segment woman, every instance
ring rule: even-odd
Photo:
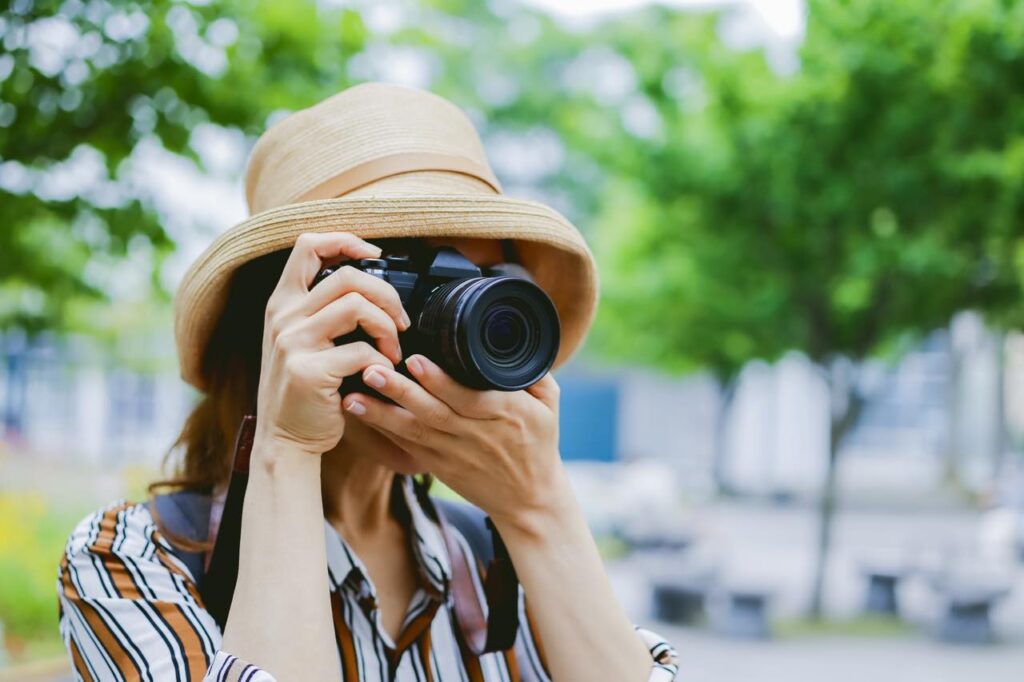
[[[594,313],[597,283],[592,258],[577,230],[548,207],[503,197],[468,118],[447,101],[426,92],[371,83],[346,90],[271,127],[257,142],[246,174],[250,218],[219,237],[193,265],[176,293],[176,339],[183,377],[206,394],[182,430],[179,486],[224,492],[231,466],[232,440],[243,416],[257,406],[241,525],[237,580],[223,632],[202,604],[194,575],[148,505],[115,504],[84,519],[70,537],[60,573],[61,628],[74,668],[82,679],[476,680],[637,681],[674,679],[674,651],[658,637],[629,623],[615,597],[562,466],[557,447],[558,386],[549,374],[526,390],[507,392],[466,388],[421,354],[404,358],[397,335],[411,324],[394,287],[360,270],[343,267],[312,288],[314,276],[325,264],[382,255],[374,241],[402,237],[454,248],[481,267],[503,262],[510,249],[554,302],[563,325],[558,365],[578,346]],[[519,579],[518,633],[508,650],[476,655],[467,645],[452,592],[453,556],[412,475],[429,472],[488,514],[507,550]],[[361,375],[367,390],[339,395],[338,385],[350,375]],[[374,342],[332,343],[359,328]],[[478,585],[481,561],[467,561]],[[394,370],[404,360],[409,376]]]

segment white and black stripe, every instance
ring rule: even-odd
[[[191,680],[198,661],[207,682],[274,682],[266,672],[221,650],[221,630],[195,597],[191,573],[159,532],[147,505],[113,504],[84,519],[68,539],[58,581],[61,632],[67,649],[77,649],[80,668],[75,673],[79,679]],[[514,649],[508,655],[488,654],[474,661],[460,647],[447,589],[452,567],[439,529],[420,506],[409,478],[402,485],[409,521],[413,554],[423,581],[410,603],[401,628],[424,627],[423,633],[400,652],[394,652],[395,642],[381,628],[379,610],[364,611],[360,604],[377,604],[377,594],[364,565],[338,533],[325,521],[329,581],[339,605],[335,629],[351,643],[349,661],[345,663],[340,640],[338,654],[343,668],[363,682],[550,682],[540,650],[535,641],[522,590],[519,596],[520,626]],[[678,671],[673,647],[651,631],[636,628],[652,655],[651,682],[670,682]],[[477,562],[470,561],[470,573],[482,606],[486,604]],[[451,529],[468,557],[473,549],[457,529]],[[101,526],[105,518],[114,525],[108,548]],[[514,678],[509,662],[514,660],[520,676]],[[423,639],[429,633],[429,652]],[[413,629],[400,642],[412,638]],[[91,620],[81,609],[91,610]]]

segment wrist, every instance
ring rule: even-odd
[[[559,535],[560,531],[578,512],[578,507],[564,468],[560,461],[551,475],[547,477],[543,485],[536,486],[534,494],[527,498],[521,498],[521,503],[508,511],[489,514],[497,529],[506,543],[519,541],[534,544]]]
[[[319,476],[321,462],[320,453],[312,453],[292,440],[257,427],[250,460],[250,474],[263,475],[273,478],[313,473]]]

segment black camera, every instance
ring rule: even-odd
[[[348,261],[324,268],[314,278],[313,287],[340,267],[349,265],[386,281],[396,289],[413,324],[398,336],[404,357],[419,353],[429,358],[462,384],[475,389],[520,390],[533,385],[549,371],[558,353],[560,337],[560,325],[556,308],[545,292],[530,280],[525,270],[514,264],[501,264],[483,271],[454,248],[446,247],[430,248],[424,247],[405,254],[385,254],[383,258]],[[339,389],[342,394],[357,391],[380,397],[379,393],[364,385],[360,373],[345,379]],[[335,346],[360,340],[374,342],[362,329],[334,339]],[[396,370],[410,377],[403,361]]]

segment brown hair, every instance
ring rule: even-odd
[[[180,433],[168,452],[165,462],[179,455],[170,478],[153,482],[148,489],[150,495],[185,489],[211,492],[227,483],[231,468],[230,458],[237,429],[243,416],[254,411],[260,372],[263,327],[266,305],[291,250],[284,250],[262,256],[241,266],[233,277],[225,306],[203,357],[203,368],[210,386],[186,419]],[[168,531],[157,518],[156,523],[165,536],[185,551],[204,551],[210,548],[207,543],[198,543]],[[155,505],[150,505],[155,517]]]

